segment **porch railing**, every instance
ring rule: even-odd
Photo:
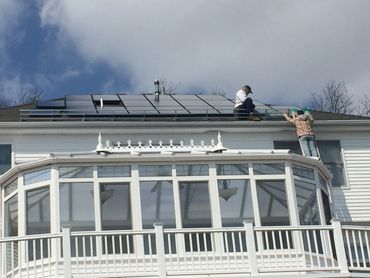
[[[154,229],[122,231],[86,232],[72,232],[65,226],[59,234],[38,235],[0,239],[1,270],[0,277],[98,277],[141,276],[156,276],[160,277],[185,275],[189,277],[199,274],[217,275],[254,274],[285,272],[329,273],[332,277],[339,276],[350,271],[370,271],[369,258],[369,238],[370,228],[354,226],[342,226],[338,220],[333,220],[332,225],[322,226],[295,226],[253,227],[252,222],[244,222],[242,227],[222,228],[166,229],[160,224],[155,224]]]

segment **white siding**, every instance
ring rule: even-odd
[[[353,134],[352,136],[347,136],[341,140],[341,143],[343,151],[343,156],[347,178],[347,188],[333,188],[333,200],[335,204],[336,213],[343,221],[364,222],[370,221],[370,136],[357,136]]]

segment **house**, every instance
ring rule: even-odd
[[[233,101],[218,95],[136,95],[123,93],[110,95],[74,95],[48,101],[41,101],[35,105],[0,109],[0,137],[1,231],[0,248],[1,266],[0,277],[176,277],[202,277],[295,276],[303,274],[314,277],[370,277],[369,245],[370,229],[370,118],[313,111],[315,129],[321,160],[302,156],[293,128],[280,115],[291,107],[255,104],[262,120],[257,122],[234,118]]]

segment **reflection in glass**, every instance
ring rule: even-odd
[[[6,197],[12,193],[16,190],[17,190],[18,186],[18,183],[16,178],[15,180],[14,180],[10,183],[7,185],[6,186],[4,190],[4,197]]]
[[[182,224],[184,228],[211,227],[212,223],[211,218],[210,204],[208,186],[208,182],[179,182],[181,209]],[[194,233],[190,234],[185,234],[185,251],[210,251],[212,247],[211,240],[211,235],[208,233]]]
[[[100,184],[101,217],[102,230],[131,230],[132,228],[131,206],[130,195],[130,187],[129,183],[111,184]],[[132,236],[109,236],[104,236],[103,245],[103,254],[121,253],[119,252],[126,253],[133,251],[133,240]]]
[[[321,190],[321,196],[322,196],[324,212],[325,216],[326,224],[329,225],[331,224],[332,215],[330,206],[330,202],[329,197],[325,191]]]
[[[208,164],[200,164],[196,165],[176,165],[176,172],[177,176],[200,176],[209,175],[209,173]]]
[[[173,192],[172,181],[146,181],[140,183],[141,210],[142,214],[142,223],[144,229],[153,229],[153,223],[163,223],[165,228],[176,228]],[[168,254],[171,247],[171,253],[176,253],[176,242],[174,234],[168,234],[164,243],[165,245],[165,252]],[[150,249],[154,255],[156,252],[155,239],[154,235],[147,235],[151,238],[144,237],[144,245],[145,253],[148,254]]]
[[[131,213],[130,196],[130,188],[128,183],[124,183],[120,184],[101,184],[100,187],[101,213],[101,221],[103,230],[125,230],[132,229]]]
[[[59,193],[60,197],[60,220],[61,226],[65,225],[70,226],[72,231],[90,231],[95,230],[94,202],[93,195],[93,183],[60,183],[60,189]]]
[[[17,236],[18,234],[18,194],[16,194],[12,197],[4,202],[4,237]],[[5,250],[7,258],[5,267],[7,271],[12,270],[12,264],[16,267],[18,266],[18,242],[12,243],[5,243]],[[10,257],[13,256],[13,263]]]
[[[98,176],[99,178],[108,177],[130,177],[131,175],[131,166],[127,165],[123,165],[121,166],[98,166],[97,168],[98,172]]]
[[[222,219],[222,224],[224,227],[233,226],[242,226],[242,221],[248,219],[253,220],[253,209],[251,191],[250,185],[248,180],[219,180],[218,185],[219,189],[224,187],[225,183],[227,183],[227,186],[232,189],[235,189],[236,194],[231,197],[227,200],[223,198],[219,198],[220,202],[221,215]]]
[[[249,173],[249,165],[247,164],[217,164],[216,167],[217,171],[217,175],[248,175]]]
[[[286,225],[290,225],[289,216],[286,193],[285,184],[284,180],[256,180],[258,200],[259,210],[261,221],[262,226],[269,226]]]
[[[67,167],[59,167],[59,178],[92,178],[93,176],[93,167],[91,166],[69,166]]]
[[[319,225],[320,223],[318,204],[315,184],[313,184],[297,180],[294,180],[298,209],[299,213],[300,225]]]
[[[17,194],[12,197],[6,201],[4,203],[4,236],[6,237],[17,236],[18,234],[18,196]]]
[[[314,173],[313,169],[308,168],[296,165],[293,165],[293,174],[299,177],[305,178],[309,179],[314,180]]]
[[[171,176],[172,174],[172,166],[170,165],[140,165],[139,168],[139,175],[142,177],[146,177],[167,176]]]
[[[255,175],[266,175],[281,174],[285,174],[285,167],[284,163],[253,163],[253,170]]]
[[[41,170],[27,173],[24,174],[24,185],[28,185],[34,183],[50,180],[50,169],[45,169]]]
[[[163,223],[165,228],[172,228],[176,226],[175,220],[175,216],[173,194],[172,181],[146,181],[140,183],[141,208],[142,214],[143,228],[147,229],[152,229],[154,223],[159,222]]]
[[[27,223],[26,227],[27,229],[27,234],[39,234],[50,233],[50,196],[49,187],[34,190],[26,191]],[[43,258],[48,257],[48,252],[49,248],[47,239],[38,240],[30,241],[28,244],[28,256],[29,260],[39,259]]]

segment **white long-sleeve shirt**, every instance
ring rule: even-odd
[[[237,91],[235,99],[235,108],[236,108],[244,103],[244,102],[247,98],[247,94],[244,90],[241,90]]]

